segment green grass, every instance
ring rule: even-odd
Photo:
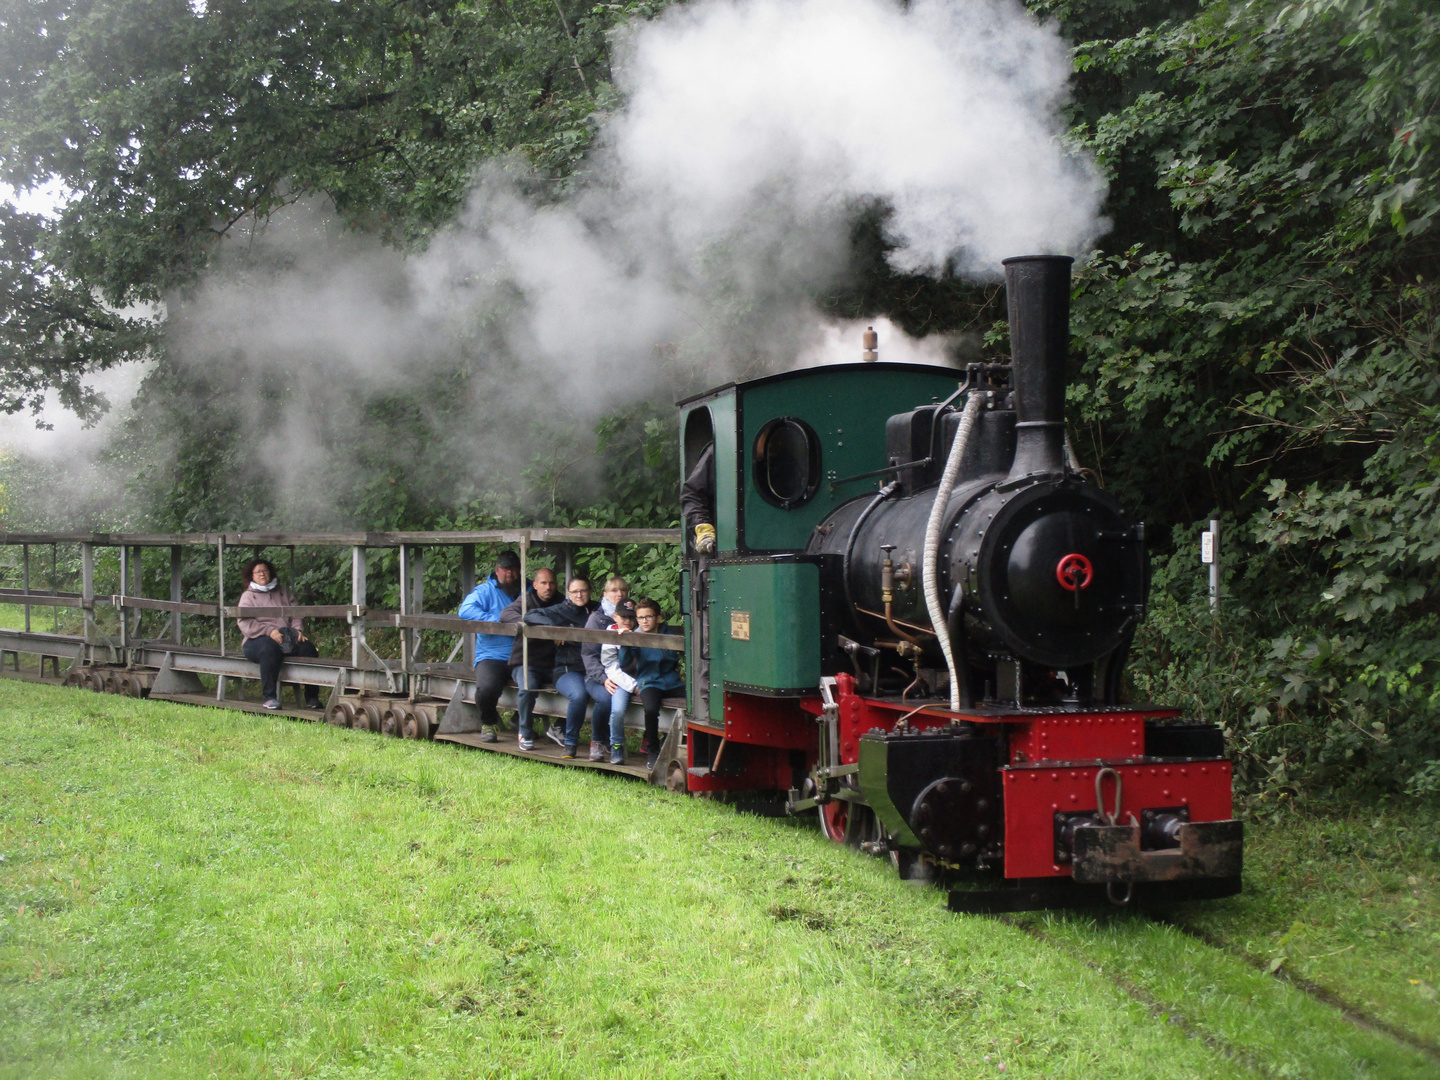
[[[617,779],[491,755],[286,721],[0,680],[0,1077],[370,1077],[641,1076],[989,1077],[1432,1076],[1436,1063],[1377,1034],[1358,1030],[1332,1010],[1245,962],[1135,916],[1065,916],[1018,923],[948,914],[940,892],[899,883],[885,864],[828,845],[809,824],[759,819]]]
[[[1192,907],[1182,914],[1183,924],[1265,966],[1325,988],[1372,1016],[1440,1046],[1440,821],[1433,810],[1326,806],[1302,813],[1287,805],[1272,813],[1256,804],[1264,826],[1250,829],[1248,892],[1222,905]]]

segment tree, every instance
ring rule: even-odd
[[[480,160],[520,150],[553,181],[563,181],[588,146],[594,111],[612,98],[607,34],[618,22],[664,4],[587,5],[568,0],[333,2],[323,0],[6,0],[0,7],[0,178],[22,189],[58,179],[72,195],[54,223],[8,214],[0,223],[4,275],[0,314],[6,342],[0,372],[14,391],[0,401],[9,410],[36,404],[47,388],[59,389],[68,404],[94,409],[77,387],[84,373],[142,353],[151,342],[143,320],[113,315],[134,305],[160,303],[195,280],[239,222],[260,220],[296,200],[321,195],[353,226],[376,230],[400,244],[416,242],[454,213]]]

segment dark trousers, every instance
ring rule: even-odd
[[[262,694],[265,699],[280,699],[278,680],[280,668],[286,657],[277,643],[266,634],[245,641],[242,646],[245,657],[260,666]],[[318,651],[311,641],[297,642],[289,658],[308,657],[318,657]],[[318,701],[318,688],[306,685],[304,691],[306,702]]]
[[[474,670],[476,687],[475,694],[476,702],[480,715],[482,726],[498,726],[500,721],[498,710],[498,701],[506,684],[510,679],[510,670],[507,661],[496,659],[485,659],[476,662]]]
[[[662,699],[669,694],[674,694],[674,691],[668,691],[655,687],[640,688],[639,694],[644,712],[644,745],[648,751],[660,751],[660,740],[658,734],[658,720]]]

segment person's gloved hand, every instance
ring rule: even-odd
[[[714,526],[710,524],[698,524],[694,530],[694,542],[697,553],[707,555],[713,554],[716,549],[716,531]]]

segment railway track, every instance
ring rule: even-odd
[[[1159,1021],[1177,1025],[1188,1035],[1244,1069],[1261,1076],[1281,1078],[1295,1075],[1293,1071],[1266,1059],[1261,1053],[1219,1030],[1220,1025],[1209,1021],[1202,1005],[1175,1000],[1174,995],[1162,992],[1143,976],[1116,963],[1113,956],[1106,956],[1099,933],[1066,935],[1055,928],[1075,926],[1080,920],[1074,915],[1005,914],[994,917],[1048,947],[1056,949],[1104,977]],[[1270,970],[1270,965],[1230,943],[1189,925],[1172,913],[1137,910],[1098,916],[1096,931],[1117,925],[1117,921],[1138,921],[1206,948],[1213,959],[1243,966],[1251,980],[1286,987],[1329,1016],[1338,1016],[1358,1035],[1367,1040],[1383,1040],[1409,1058],[1407,1076],[1426,1077],[1440,1075],[1440,1047],[1426,1037],[1380,1018],[1327,988],[1281,968]],[[1354,1053],[1354,1047],[1337,1047],[1337,1053]],[[1390,1075],[1383,1073],[1360,1073],[1356,1075]]]
[[[1187,923],[1183,919],[1169,913],[1146,912],[1145,916],[1154,922],[1243,961],[1255,970],[1286,984],[1337,1012],[1358,1028],[1383,1035],[1428,1057],[1440,1072],[1440,1044],[1385,1020],[1357,1005],[1331,989],[1297,974],[1284,965],[1273,967],[1263,959]]]

